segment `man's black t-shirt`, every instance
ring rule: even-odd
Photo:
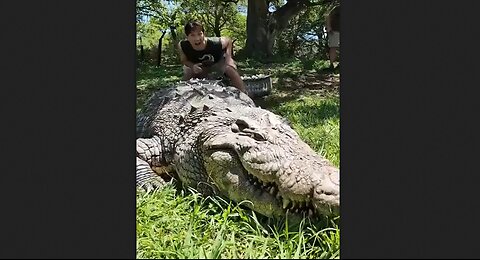
[[[223,57],[223,53],[221,41],[219,37],[208,37],[207,40],[206,46],[204,50],[198,51],[193,48],[188,40],[183,40],[180,42],[182,50],[188,59],[188,60],[194,63],[201,63],[205,65],[210,65],[219,61]]]

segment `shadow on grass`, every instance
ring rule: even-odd
[[[182,75],[182,67],[179,65],[163,65],[159,67],[155,66],[145,65],[143,65],[136,69],[136,81],[141,84],[142,82],[147,81],[154,79],[171,78],[172,76],[181,77]]]
[[[269,96],[254,98],[255,103],[263,108],[270,109],[275,109],[286,103],[297,100],[300,101],[307,96],[314,96],[319,99],[338,99],[339,95],[338,89],[339,87],[339,79],[331,75],[307,75],[309,76],[300,75],[302,76],[295,75],[293,78],[281,76],[272,84],[273,90]],[[334,106],[338,108],[339,104],[334,105],[330,103],[330,106]]]

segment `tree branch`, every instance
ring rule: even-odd
[[[307,7],[302,3],[306,1],[304,0],[291,0],[276,10],[273,14],[272,18],[275,19],[276,24],[275,28],[280,30],[284,29],[288,25],[288,21],[295,15],[301,11],[303,9]]]
[[[221,4],[225,6],[230,3],[238,4],[239,0],[222,0],[221,2],[223,3]]]
[[[223,22],[219,27],[222,28],[227,22],[227,21],[225,18]]]
[[[213,28],[214,28],[214,24],[212,24],[212,22],[208,19],[209,15],[205,14],[201,14],[202,18],[204,19],[207,24],[208,24]]]
[[[310,7],[329,3],[333,1],[339,1],[337,0],[322,0],[317,2],[313,2],[309,0],[288,0],[286,4],[277,9],[273,14],[276,21],[276,29],[282,30],[287,26],[290,19],[301,11]]]
[[[306,1],[304,2],[305,6],[309,7],[321,5],[326,4],[335,0],[325,0],[323,1],[316,2]]]

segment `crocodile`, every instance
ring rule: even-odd
[[[334,166],[330,161],[318,154],[300,138],[286,118],[257,106],[251,98],[234,87],[223,84],[219,81],[203,79],[192,79],[188,81],[180,81],[171,86],[166,86],[153,93],[137,116],[136,163],[136,187],[146,190],[161,188],[170,180],[175,179],[184,187],[190,187],[207,196],[217,195],[234,202],[249,201],[246,206],[267,217],[281,217],[288,213],[297,216],[338,216],[340,204],[339,168]]]

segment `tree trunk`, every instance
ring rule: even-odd
[[[214,27],[213,29],[216,37],[221,37],[221,32],[220,28],[221,30],[220,21],[220,16],[217,11],[216,9],[215,13],[214,22]]]
[[[170,26],[170,30],[172,38],[172,39],[174,42],[177,41],[176,27],[172,25]]]
[[[220,28],[216,27],[215,29],[214,27],[214,32],[216,37],[221,37],[221,35]]]
[[[271,56],[273,53],[272,48],[269,48],[269,46],[273,46],[273,40],[270,36],[269,31],[267,27],[268,23],[269,14],[267,1],[263,0],[249,0],[247,10],[247,31],[246,52],[247,56],[252,57],[257,57],[262,58]],[[274,30],[270,31],[273,32]]]
[[[143,62],[145,59],[145,54],[143,45],[140,45],[140,60]]]
[[[290,19],[296,15],[302,10],[314,5],[308,0],[289,0],[282,6],[272,13],[270,13],[268,9],[270,0],[248,0],[247,23],[247,31],[246,54],[250,57],[256,57],[267,58],[272,56],[276,33],[286,28]]]
[[[173,52],[175,58],[178,59],[178,55],[177,48],[179,41],[176,30],[176,26],[172,25],[170,27],[170,31],[172,40],[172,44],[171,47],[172,47],[174,51]]]
[[[162,33],[162,35],[159,40],[158,49],[158,55],[157,66],[160,66],[161,62],[161,58],[162,46],[162,41],[164,36],[166,32],[166,30],[163,30]]]

